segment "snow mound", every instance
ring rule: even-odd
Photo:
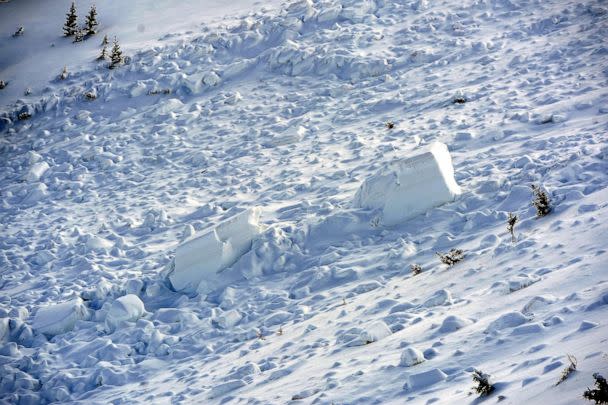
[[[70,301],[41,308],[37,311],[33,321],[33,329],[38,332],[48,336],[53,336],[65,333],[72,330],[78,320],[86,320],[89,316],[89,312],[80,297]]]
[[[261,233],[262,229],[258,222],[260,213],[259,209],[255,208],[246,210],[234,216],[203,232],[201,236],[196,237],[178,246],[176,253],[173,272],[169,275],[169,279],[174,289],[186,292],[208,292],[210,288],[209,282],[215,279],[217,274],[233,264],[244,254],[251,249],[253,239]]]
[[[486,333],[496,332],[504,329],[517,327],[525,323],[529,320],[525,315],[520,312],[515,311],[513,312],[509,312],[502,315],[492,322],[490,324],[486,329]]]
[[[453,200],[461,191],[454,178],[454,171],[450,155],[447,147],[444,143],[435,142],[430,146],[414,156],[392,162],[386,167],[364,181],[355,196],[354,206],[360,208],[380,210],[382,223],[386,225],[395,225],[434,207]]]
[[[106,317],[106,329],[109,331],[113,331],[123,322],[130,322],[138,320],[145,312],[145,308],[143,303],[138,296],[132,294],[128,294],[117,299],[113,302]]]

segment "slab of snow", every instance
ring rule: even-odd
[[[172,285],[177,291],[192,292],[207,292],[211,283],[221,271],[235,263],[240,257],[250,249],[254,238],[261,233],[262,229],[259,223],[260,210],[252,207],[202,232],[201,236],[196,236],[182,244],[176,250],[174,271],[168,276]]]
[[[442,143],[436,142],[411,156],[392,162],[387,166],[364,181],[355,196],[354,207],[372,209],[380,211],[382,223],[389,225],[395,225],[437,206],[455,199],[462,192],[454,179],[454,171],[450,154],[446,145]]]
[[[36,332],[51,336],[62,334],[72,330],[78,320],[86,320],[89,316],[89,312],[83,302],[79,297],[70,301],[39,308],[33,320],[32,327]]]

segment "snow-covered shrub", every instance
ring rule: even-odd
[[[596,404],[608,404],[608,384],[605,378],[598,373],[594,373],[593,375],[595,382],[596,389],[587,388],[583,395],[584,398],[591,401],[595,401]]]
[[[544,190],[539,186],[535,185],[531,185],[534,197],[532,201],[537,213],[537,217],[543,217],[551,212],[550,200],[548,195],[545,190]]]
[[[558,385],[567,379],[570,375],[571,374],[576,371],[577,366],[577,362],[576,358],[572,355],[568,355],[569,365],[563,370],[559,380],[557,381],[556,385]]]
[[[97,58],[97,60],[103,60],[107,59],[107,46],[105,45],[103,45],[102,50],[100,54]]]
[[[490,395],[494,391],[495,387],[491,384],[489,380],[489,376],[481,371],[477,370],[474,370],[472,377],[475,384],[478,384],[474,388],[477,393],[481,396],[485,396]]]
[[[5,81],[1,80],[0,81],[0,90],[4,89],[6,87],[7,83]]]
[[[410,268],[413,275],[417,275],[421,273],[422,272],[422,268],[421,265],[415,263],[410,265]]]
[[[439,257],[442,263],[443,263],[449,266],[452,266],[457,263],[464,259],[464,252],[460,249],[450,249],[450,251],[446,253],[440,252],[435,253],[439,256]]]
[[[24,34],[24,30],[23,26],[20,26],[17,31],[13,34],[13,37],[17,37],[25,35]]]
[[[64,80],[68,77],[68,73],[67,66],[64,66],[62,70],[62,72],[59,77],[60,80]]]
[[[511,236],[513,243],[515,240],[514,231],[514,227],[516,223],[518,220],[518,216],[513,214],[510,212],[508,213],[507,224],[507,229]]]

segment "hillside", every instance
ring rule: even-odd
[[[443,1],[333,0],[278,2],[167,1],[97,2],[100,32],[80,44],[59,36],[69,3],[14,1],[0,4],[0,80],[7,81],[0,98],[0,402],[26,404],[55,403],[350,404],[479,404],[579,404],[596,371],[608,377],[608,268],[608,91],[608,7],[605,2],[488,0]],[[393,161],[418,155],[436,142],[447,144],[461,195],[398,224],[384,221],[377,210],[358,208],[355,199],[361,184]],[[176,291],[170,280],[177,246],[247,208],[261,212],[261,226],[250,251],[198,291]],[[97,60],[103,36],[118,37],[127,60],[114,70]],[[471,393],[475,368],[489,374],[496,389],[486,401]],[[538,218],[530,185],[548,190],[552,211]],[[443,265],[435,253],[461,248],[465,258],[452,266]],[[556,386],[570,354],[577,358],[577,371]],[[507,229],[508,213],[518,215],[513,240]],[[408,199],[419,202],[426,196],[423,182]],[[92,2],[77,2],[82,17]],[[22,24],[24,36],[10,36]],[[412,274],[413,263],[421,266],[421,274]],[[56,78],[67,65],[67,79]]]

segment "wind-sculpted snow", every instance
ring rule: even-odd
[[[13,89],[27,79],[12,76],[0,94],[0,356],[0,403],[289,403],[473,403],[471,373],[478,368],[489,375],[504,403],[576,403],[595,372],[606,373],[605,343],[608,302],[606,265],[608,158],[608,109],[605,31],[608,9],[602,2],[489,0],[464,2],[319,0],[297,1],[199,25],[203,15],[162,13],[156,2],[145,9],[152,20],[191,22],[199,27],[186,32],[166,32],[154,45],[124,38],[128,62],[113,71],[93,61],[101,37],[72,45],[59,38],[36,37],[46,50],[51,40],[69,60],[45,59],[42,51],[30,95]],[[389,204],[398,221],[382,222],[373,207],[352,206],[360,186],[391,163],[420,155],[436,141],[448,146],[454,176],[445,166],[395,198],[388,198],[383,187],[376,203]],[[182,247],[241,212],[249,212],[261,207],[260,220],[202,241],[184,255]],[[553,209],[549,215],[538,219],[532,203],[531,184],[546,188]],[[443,183],[463,188],[456,200],[454,186],[432,205],[422,191]],[[37,31],[25,23],[24,38],[1,37],[0,50],[33,41]],[[462,249],[465,259],[449,267],[441,263],[436,253]],[[577,372],[556,387],[569,353],[578,359]],[[171,279],[185,258],[188,276],[180,287]],[[66,80],[40,80],[66,65],[70,70]],[[406,201],[420,203],[421,209],[401,216]],[[97,3],[103,35],[120,27],[103,25],[103,6]],[[509,213],[517,216],[513,236],[506,230]],[[0,69],[0,81],[15,71]]]

